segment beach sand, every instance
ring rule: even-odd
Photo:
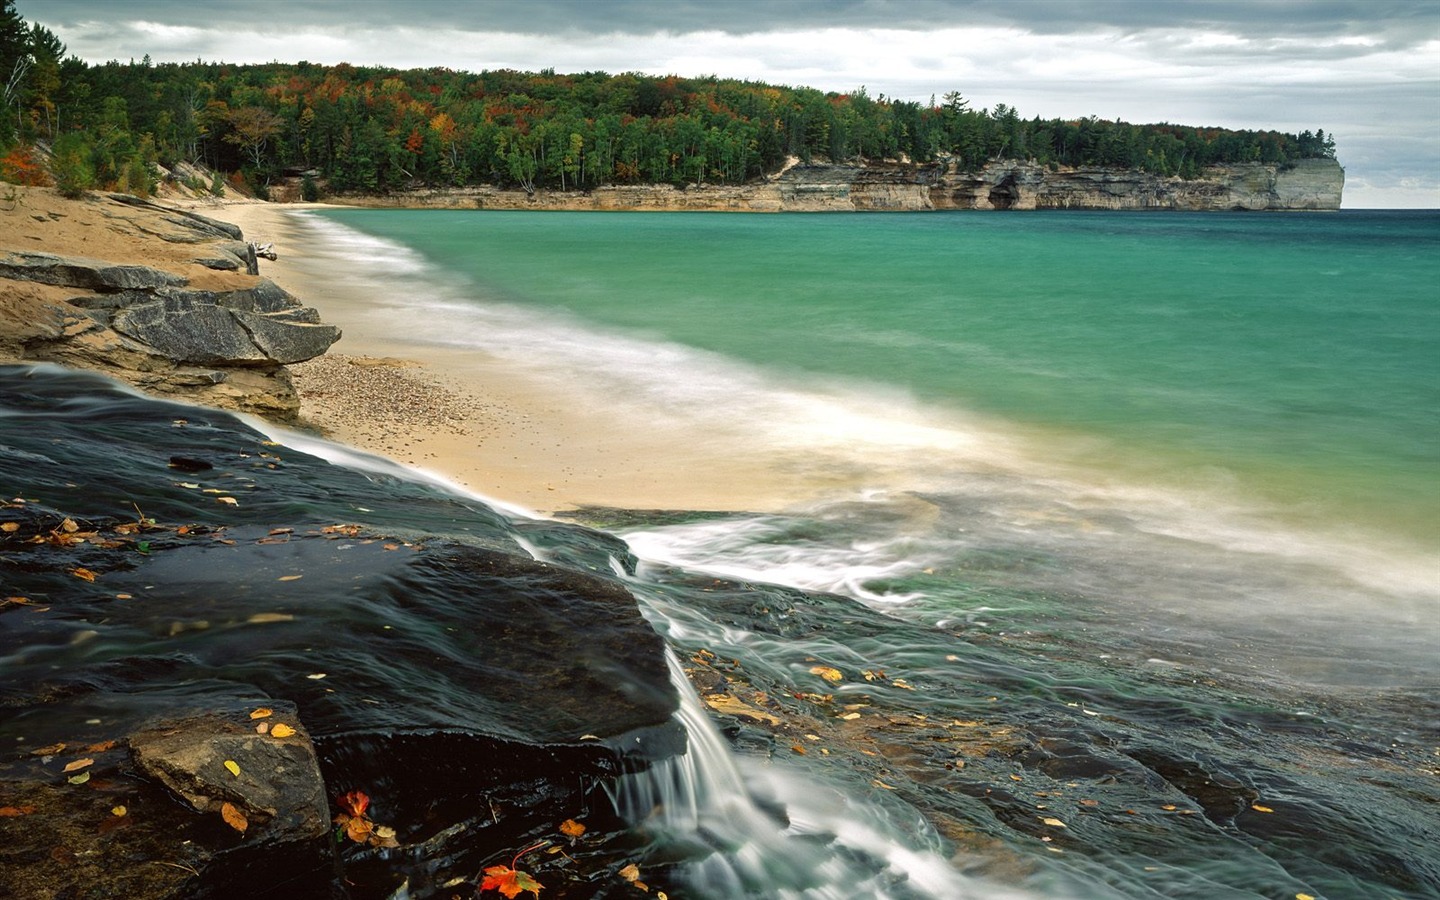
[[[319,311],[323,322],[341,327],[344,336],[326,356],[291,367],[302,400],[301,419],[331,439],[436,473],[485,497],[541,513],[591,506],[615,508],[773,511],[800,503],[838,485],[844,478],[820,472],[804,472],[769,455],[745,453],[743,435],[697,433],[690,427],[667,427],[663,421],[618,420],[613,410],[582,401],[558,386],[486,355],[406,340],[404,321],[379,319],[364,299],[325,281],[305,261],[315,251],[313,235],[290,218],[302,206],[243,202],[195,204],[194,211],[239,225],[248,240],[274,243],[278,261],[261,260],[261,272]]]

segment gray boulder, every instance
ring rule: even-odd
[[[110,322],[114,330],[154,349],[158,354],[178,363],[205,366],[261,366],[299,362],[322,354],[341,336],[338,328],[289,318],[295,308],[282,309],[274,315],[221,305],[191,296],[169,296],[119,310]]]
[[[246,840],[282,842],[305,841],[325,835],[330,823],[324,784],[311,738],[296,714],[293,703],[269,704],[276,714],[262,721],[285,724],[296,731],[283,739],[257,733],[248,708],[207,713],[188,718],[162,722],[131,735],[128,741],[137,768],[146,776],[159,782],[198,812],[219,814],[227,802],[244,816]]]
[[[0,254],[0,278],[92,290],[102,293],[113,293],[128,290],[156,290],[163,287],[182,286],[188,282],[184,277],[145,266],[117,265],[99,260],[23,251]]]

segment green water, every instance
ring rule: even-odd
[[[1440,495],[1440,213],[1352,211],[1329,215],[1081,213],[882,215],[757,215],[353,210],[325,213],[336,222],[416,248],[433,264],[471,280],[476,300],[568,314],[603,331],[710,351],[798,383],[829,379],[902,391],[934,409],[978,413],[1047,439],[1064,460],[1164,485],[1218,484],[1304,524],[1354,525],[1434,547]]]

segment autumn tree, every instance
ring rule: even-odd
[[[248,156],[257,174],[264,168],[265,154],[269,141],[281,131],[282,121],[273,113],[261,107],[250,106],[231,109],[227,117],[232,131],[224,136],[225,141],[236,145]]]

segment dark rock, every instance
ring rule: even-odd
[[[188,281],[181,276],[144,266],[116,265],[103,261],[79,257],[64,257],[51,254],[20,251],[6,253],[0,257],[0,277],[17,280],[92,290],[107,293],[129,290],[155,290],[162,287],[183,285]]]
[[[230,803],[244,814],[249,825],[244,834],[248,841],[301,842],[322,836],[329,830],[329,816],[324,785],[311,739],[290,703],[272,703],[273,715],[262,722],[289,725],[296,733],[280,738],[258,733],[249,713],[252,707],[213,712],[184,719],[169,719],[131,735],[128,740],[138,771],[162,783],[197,812],[218,814],[224,803]]]
[[[249,366],[294,363],[323,354],[340,336],[338,328],[268,316],[203,301],[181,295],[128,307],[115,314],[111,324],[116,331],[153,348],[160,355],[177,362],[205,366]]]

